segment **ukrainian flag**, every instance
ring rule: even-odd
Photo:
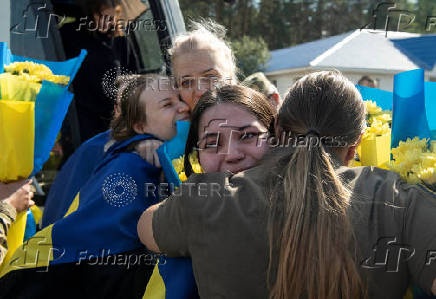
[[[4,100],[0,99],[0,181],[11,181],[31,176],[37,173],[48,159],[53,146],[73,96],[68,89],[86,55],[86,51],[82,50],[78,57],[62,62],[43,61],[20,56],[12,55],[5,42],[0,42],[0,73],[4,72],[4,65],[8,65],[14,62],[23,62],[28,61],[46,65],[55,75],[65,75],[71,78],[66,86],[44,81],[36,95],[36,101],[25,101],[21,98]],[[26,97],[32,95],[19,92],[23,90],[36,90],[31,86],[36,83],[12,80],[2,84],[11,84],[10,89],[15,89],[18,95]],[[2,86],[2,93],[5,91]]]
[[[157,263],[147,286],[144,298],[161,299],[184,299],[199,298],[198,291],[193,273],[192,262],[190,258],[167,258],[162,262]],[[181,182],[173,166],[172,161],[182,156],[185,152],[185,148],[190,126],[190,122],[182,121],[177,121],[177,136],[163,144],[158,150],[159,158],[168,183],[175,187],[179,186]]]
[[[68,90],[69,85],[63,86],[46,81],[41,84],[27,81],[13,77],[2,77],[0,85],[0,181],[6,182],[29,177],[39,172],[49,156],[73,96]],[[64,75],[70,78],[69,83],[71,83],[86,55],[86,51],[82,51],[78,57],[66,61],[58,62],[43,61],[12,55],[5,42],[0,42],[0,73],[4,72],[4,66],[16,62],[33,62],[46,65],[55,75]],[[8,244],[9,250],[4,261],[10,259],[12,253],[23,241],[27,219],[34,220],[23,212],[18,215],[16,220],[12,225],[8,233]],[[36,231],[35,227],[30,233],[32,234]]]
[[[383,90],[376,88],[372,88],[364,86],[356,85],[356,87],[359,91],[361,94],[363,101],[370,100],[376,103],[378,107],[381,107],[383,111],[384,110],[388,110],[392,111],[393,103],[393,93],[388,91]]]
[[[165,257],[149,252],[141,243],[137,234],[137,223],[142,212],[151,205],[158,203],[158,188],[154,187],[159,184],[160,170],[144,161],[140,156],[129,149],[138,141],[154,138],[150,135],[138,135],[128,140],[116,143],[110,147],[94,170],[92,176],[79,191],[64,218],[43,229],[17,249],[12,257],[2,268],[0,274],[0,294],[6,298],[60,297],[65,298],[141,298],[144,294],[147,283],[156,264],[165,262]]]
[[[427,118],[426,97],[426,91],[430,94],[432,85],[428,85],[430,89],[426,90],[424,79],[424,69],[418,69],[400,73],[394,76],[394,97],[393,108],[392,131],[392,147],[398,147],[399,141],[403,141],[409,138],[417,137],[421,138],[429,138],[432,136]]]
[[[43,228],[55,222],[64,216],[80,189],[90,177],[95,167],[102,158],[104,154],[104,146],[110,141],[112,131],[108,130],[93,137],[82,144],[65,163],[57,174],[56,178],[51,187],[45,202],[44,211],[41,224]],[[87,160],[87,164],[82,162]]]

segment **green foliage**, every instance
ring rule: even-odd
[[[374,27],[373,11],[383,0],[227,0],[179,0],[180,6],[186,21],[190,19],[211,18],[228,28],[228,39],[240,41],[246,36],[256,40],[259,36],[264,40],[270,50],[284,48],[361,28],[367,24],[369,29]],[[430,27],[431,31],[426,30],[427,16],[436,16],[436,0],[390,0],[385,2],[395,2],[397,10],[404,10],[411,11],[410,15],[415,15],[415,20],[408,26],[410,19],[404,16],[400,19],[400,12],[391,12],[388,30],[397,30],[400,22],[400,31],[423,33],[436,33],[436,26]],[[376,24],[376,29],[384,30],[389,5],[382,6],[377,13]],[[246,59],[244,55],[238,55],[238,59],[245,59],[239,63],[246,73],[253,68],[246,66],[256,59]],[[251,48],[254,53],[262,53],[249,43],[245,46],[237,44],[239,48]],[[259,61],[262,61],[262,56],[259,56]]]
[[[270,56],[266,42],[264,41],[262,37],[257,37],[255,38],[247,36],[243,36],[242,38],[234,40],[232,43],[232,48],[235,54],[237,61],[238,67],[240,72],[239,79],[242,80],[247,76],[257,71],[261,71],[265,63],[269,60]]]

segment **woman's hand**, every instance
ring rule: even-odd
[[[138,153],[144,160],[158,168],[161,168],[161,166],[157,152],[157,149],[164,143],[158,140],[149,139],[143,141],[136,145],[135,149]]]
[[[0,183],[0,199],[2,199],[6,202],[11,205],[16,209],[18,213],[27,210],[31,206],[35,204],[32,199],[34,195],[32,191],[32,180],[22,180],[7,184]]]

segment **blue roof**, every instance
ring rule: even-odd
[[[271,58],[266,65],[265,72],[270,72],[284,69],[288,69],[306,67],[310,65],[310,62],[323,53],[354,32],[352,31],[343,34],[305,43],[288,48],[271,51]]]
[[[411,38],[401,39],[391,39],[392,43],[402,52],[422,68],[429,70],[433,69],[436,63],[436,35],[423,35],[423,36]]]

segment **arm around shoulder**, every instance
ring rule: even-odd
[[[154,238],[153,232],[153,228],[152,224],[154,212],[158,209],[161,203],[151,206],[145,211],[144,211],[139,220],[137,226],[137,230],[139,238],[144,245],[150,250],[155,252],[160,253],[160,250]]]

